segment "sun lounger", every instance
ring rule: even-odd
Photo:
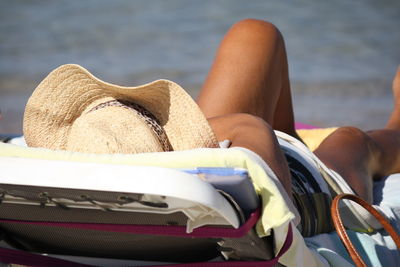
[[[271,266],[276,263],[279,257],[274,258],[271,237],[259,238],[256,233],[254,227],[260,216],[259,200],[244,168],[171,168],[68,161],[15,156],[15,147],[7,147],[12,145],[1,144],[3,153],[0,162],[0,183],[2,203],[0,207],[0,223],[3,234],[3,249],[0,258],[4,261],[29,264],[29,260],[39,260],[50,266],[61,263],[56,259],[78,260],[79,263],[98,265],[99,260],[104,260],[105,264],[140,265],[191,262],[238,260],[238,264],[244,260],[247,267],[253,261],[258,266]],[[288,234],[287,240],[281,251],[282,255],[290,246],[292,235]],[[25,148],[28,153],[35,153],[37,149]],[[44,253],[53,256],[44,258],[38,256]],[[59,151],[59,155],[68,155]],[[25,262],[20,262],[21,258],[25,258]]]
[[[126,258],[166,262],[193,261],[204,261],[218,257],[221,250],[228,258],[250,258],[264,260],[272,258],[270,244],[259,239],[252,229],[259,216],[258,200],[244,170],[238,169],[204,169],[174,170],[164,168],[131,166],[123,166],[89,163],[65,162],[34,159],[1,158],[0,167],[3,171],[1,175],[1,184],[2,204],[0,205],[1,223],[7,242],[25,250],[58,254],[68,253],[83,256]],[[253,245],[251,249],[242,246],[247,242]],[[248,193],[235,196],[235,192],[243,191]],[[217,190],[231,193],[219,194]],[[245,203],[242,210],[239,203]],[[209,182],[214,183],[216,187],[212,187]]]
[[[256,154],[244,149],[206,149],[158,154],[138,155],[94,155],[20,147],[10,144],[0,144],[0,228],[2,232],[2,241],[0,245],[0,262],[27,264],[38,263],[42,266],[68,266],[72,263],[76,264],[102,266],[159,266],[181,264],[176,266],[272,266],[279,263],[289,266],[320,266],[334,264],[343,266],[352,262],[334,232],[320,234],[304,239],[296,227],[298,220],[278,180]],[[379,255],[368,262],[375,262],[385,256],[390,264],[398,264],[399,254],[382,231],[372,233],[354,233],[352,237],[360,249],[374,249],[365,256]],[[382,209],[394,224],[399,223],[400,204],[393,201],[400,192],[400,185],[393,176],[387,179],[390,183],[390,191],[385,183],[376,186],[376,192],[383,191],[382,198],[377,198]]]

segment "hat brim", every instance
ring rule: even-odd
[[[218,143],[212,130],[202,112],[190,96],[177,84],[168,80],[159,80],[146,84],[134,87],[124,87],[105,82],[97,78],[81,66],[72,64],[68,64],[59,67],[50,73],[37,87],[27,103],[24,116],[24,133],[27,144],[34,147],[44,147],[52,149],[65,149],[68,135],[75,120],[91,108],[101,103],[114,99],[131,101],[142,106],[151,112],[159,121],[169,139],[173,150],[183,150],[204,147],[217,147]]]

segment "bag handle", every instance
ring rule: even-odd
[[[331,207],[331,213],[334,225],[339,237],[350,255],[356,266],[367,266],[363,260],[356,250],[347,234],[340,216],[339,209],[339,201],[343,199],[347,199],[353,201],[357,203],[363,207],[368,211],[382,224],[383,228],[387,231],[394,241],[398,249],[400,250],[400,236],[396,232],[392,225],[388,222],[386,218],[382,215],[374,208],[369,204],[361,198],[355,195],[351,194],[338,194],[333,200]]]

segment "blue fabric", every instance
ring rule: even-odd
[[[400,174],[394,174],[380,181],[374,183],[374,204],[379,205],[380,207],[392,224],[396,229],[399,234],[400,232]]]
[[[211,174],[221,176],[228,176],[237,175],[244,176],[248,176],[248,174],[247,170],[243,169],[236,168],[232,168],[226,167],[228,168],[220,167],[197,167],[199,168],[191,169],[183,169],[184,172],[192,174]]]
[[[247,170],[239,168],[219,167],[197,167],[199,168],[188,169],[184,169],[181,171],[195,175],[199,175],[203,179],[207,181],[217,189],[223,191],[233,197],[236,202],[239,206],[243,212],[243,213],[246,218],[259,207],[259,198],[256,193],[253,184],[249,178]]]
[[[372,235],[364,233],[356,232],[348,230],[347,232],[353,244],[366,264],[369,266],[400,266],[400,254],[391,238],[383,230]],[[305,239],[308,247],[313,249],[328,261],[333,266],[343,266],[343,261],[350,263],[353,263],[349,255],[335,231],[328,234],[321,234]]]
[[[346,231],[360,255],[368,266],[400,266],[400,252],[398,251],[394,242],[384,229],[372,234],[363,233],[352,231]],[[374,183],[374,204],[379,206],[399,234],[400,232],[400,174],[396,174]],[[308,247],[314,250],[325,259],[333,266],[344,266],[346,262],[353,264],[351,259],[336,232],[326,234],[321,234],[305,239]]]

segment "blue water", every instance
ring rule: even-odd
[[[60,0],[56,1],[44,0],[21,1],[13,0],[1,0],[0,5],[0,108],[4,113],[8,110],[18,114],[18,120],[22,116],[23,102],[41,79],[54,68],[64,63],[78,63],[88,68],[101,78],[109,81],[126,85],[134,85],[160,78],[172,79],[185,87],[197,90],[205,77],[219,42],[230,25],[241,19],[250,17],[268,20],[277,25],[285,37],[288,54],[290,75],[293,83],[299,82],[303,84],[342,82],[359,82],[373,85],[366,93],[386,94],[396,67],[400,64],[400,0],[336,0],[332,1],[306,0],[289,1],[275,0],[268,1],[262,0],[139,0],[135,1],[115,0],[88,0],[82,1]],[[321,85],[310,87],[301,94],[312,94],[316,91],[330,90]],[[364,85],[357,85],[352,94],[365,95]],[[16,108],[12,98],[17,97],[21,107]],[[18,93],[24,97],[18,99]]]
[[[310,80],[357,79],[388,76],[400,62],[400,1],[396,0],[341,0],[329,1],[309,0],[287,1],[240,1],[191,0],[129,1],[116,0],[112,1],[98,0],[74,1],[26,1],[2,0],[0,4],[0,74],[16,73],[25,75],[45,73],[56,66],[68,62],[80,63],[108,78],[145,74],[145,79],[151,79],[161,74],[178,79],[185,83],[198,84],[202,82],[210,64],[219,41],[231,24],[243,18],[252,17],[269,20],[276,24],[284,34],[288,48],[291,75],[294,80]]]

